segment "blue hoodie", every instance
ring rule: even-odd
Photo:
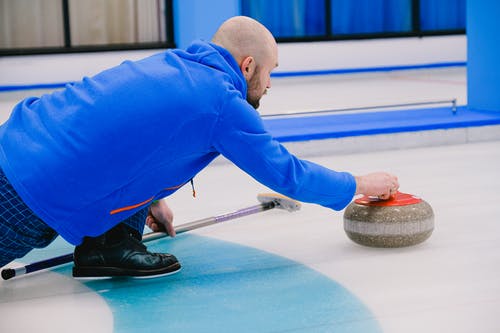
[[[227,158],[258,181],[276,191],[300,201],[316,203],[339,211],[351,201],[355,191],[355,179],[350,173],[336,172],[293,156],[267,132],[257,111],[246,102],[247,85],[237,63],[227,50],[211,43],[198,41],[185,50],[168,50],[136,62],[126,61],[118,66],[39,98],[27,98],[16,105],[8,121],[0,127],[0,165],[10,182],[27,205],[43,220],[69,242],[75,245],[81,243],[83,237],[100,235],[154,200],[168,196],[188,181],[220,154]]]

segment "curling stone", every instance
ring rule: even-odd
[[[409,194],[398,192],[388,200],[381,200],[377,198],[365,196],[355,200],[344,210],[344,229],[348,237],[355,242],[362,245],[373,247],[393,248],[410,246],[418,244],[429,238],[434,228],[434,216],[433,211],[430,205],[419,197]]]

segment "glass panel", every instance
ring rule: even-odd
[[[56,47],[64,45],[63,21],[61,0],[0,0],[0,48],[4,49],[15,48]]]
[[[272,32],[275,37],[292,37],[321,36],[325,35],[326,26],[325,23],[325,0],[242,0],[242,15],[249,16],[257,20],[263,24]]]
[[[166,40],[165,32],[164,5],[164,1],[152,0],[88,0],[84,1],[78,0],[69,0],[71,41],[73,46],[86,45],[95,45],[128,44],[146,42],[160,42]]]
[[[407,32],[411,31],[412,27],[411,0],[331,0],[332,34],[338,35],[345,34],[369,34],[395,32]]]
[[[434,30],[465,29],[466,24],[465,5],[465,0],[420,0],[420,12],[421,18],[420,22],[421,26],[421,30],[425,31]]]

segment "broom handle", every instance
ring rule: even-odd
[[[272,209],[276,207],[276,202],[270,201],[253,206],[245,208],[229,213],[194,221],[180,225],[175,228],[176,233],[179,234],[207,226],[260,212]],[[27,274],[45,269],[54,267],[68,263],[73,261],[73,253],[63,255],[33,263],[17,268],[6,268],[1,271],[1,276],[5,281],[14,277]],[[151,232],[143,235],[142,242],[147,242],[166,237],[169,235],[164,232]]]

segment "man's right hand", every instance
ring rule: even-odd
[[[356,182],[356,194],[361,194],[369,196],[375,196],[379,198],[384,200],[388,199],[398,191],[399,187],[399,183],[397,177],[391,174],[384,172],[375,172],[366,175],[360,176],[355,176]]]

